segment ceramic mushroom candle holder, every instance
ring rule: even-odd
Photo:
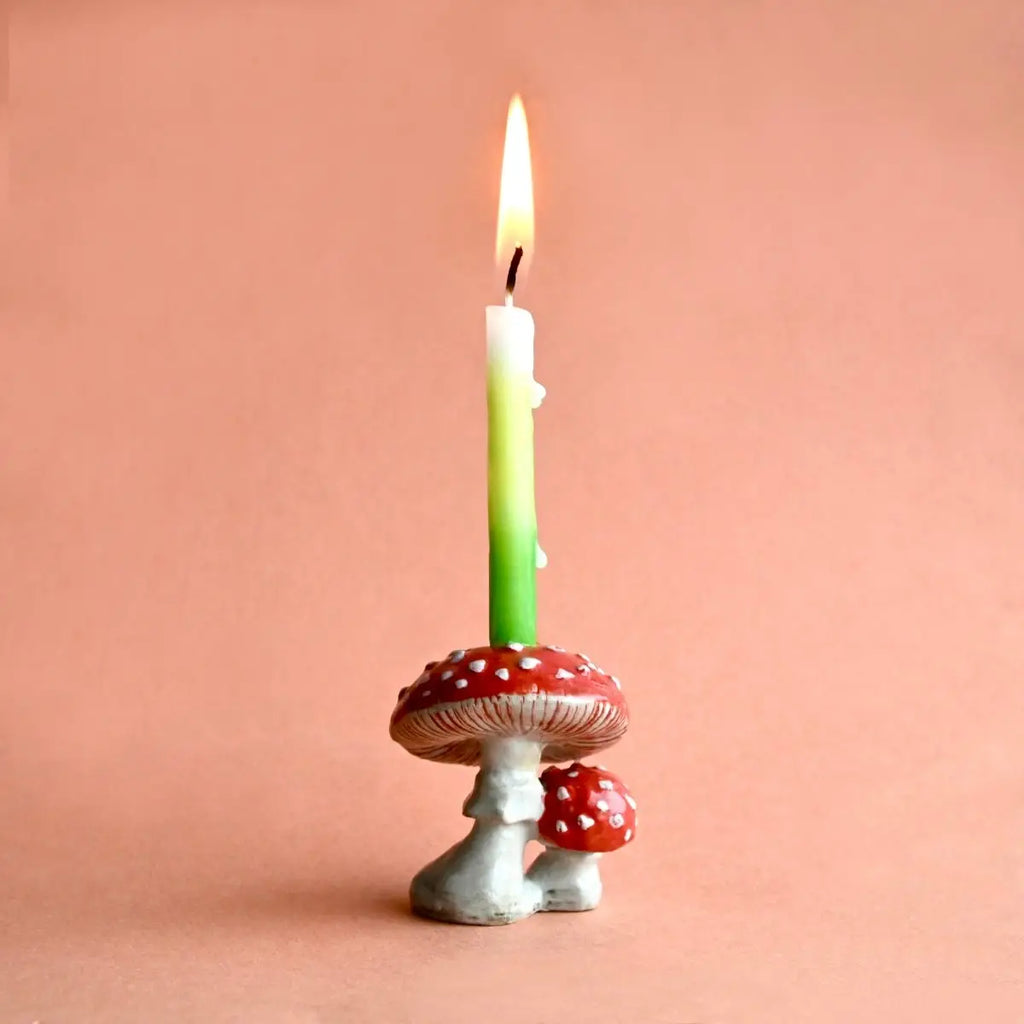
[[[611,773],[573,763],[563,778],[546,771],[547,794],[538,773],[541,762],[570,761],[608,747],[625,733],[630,718],[619,682],[585,657],[559,648],[513,644],[454,651],[441,662],[430,662],[413,685],[400,691],[389,729],[393,739],[414,755],[433,761],[480,766],[474,786],[462,810],[474,823],[468,835],[416,875],[411,886],[411,903],[418,914],[445,921],[476,924],[507,924],[542,910],[586,910],[597,905],[601,890],[596,856],[629,841],[635,828],[632,799]],[[549,848],[525,874],[523,865],[526,844],[541,835]]]

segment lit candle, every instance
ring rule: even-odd
[[[497,265],[509,267],[504,305],[487,307],[488,497],[489,526],[490,642],[495,646],[511,642],[533,644],[536,640],[536,570],[544,558],[538,546],[534,486],[533,411],[540,403],[544,391],[534,380],[534,319],[527,310],[513,305],[513,290],[532,254],[534,232],[532,182],[527,124],[522,100],[516,95],[509,106],[501,182],[496,250]]]

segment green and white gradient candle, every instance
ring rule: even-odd
[[[534,319],[527,310],[512,304],[517,272],[522,273],[531,256],[534,238],[532,184],[527,123],[521,99],[516,95],[510,104],[506,133],[499,206],[496,258],[499,267],[509,267],[505,304],[486,308],[487,350],[488,461],[490,643],[495,646],[511,642],[536,643],[536,570],[545,561],[538,545],[534,489],[534,411],[545,394],[534,378]]]

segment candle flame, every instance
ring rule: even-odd
[[[523,274],[532,256],[534,237],[533,188],[527,121],[522,99],[517,93],[511,100],[508,112],[502,169],[495,253],[496,264],[503,273],[507,270],[516,246],[523,246],[524,254],[519,274]]]

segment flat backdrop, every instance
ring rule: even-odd
[[[1024,1008],[1024,15],[1017,0],[935,3],[918,0],[377,2],[50,1],[9,8],[9,198],[0,223],[0,631],[0,1020],[5,1024],[305,1024],[522,1022],[526,1024],[1020,1024]],[[460,835],[469,770],[416,762],[386,737],[393,697],[431,657],[487,638],[483,306],[500,295],[491,261],[505,108],[514,90],[525,97],[535,153],[537,254],[520,296],[538,320],[538,499],[542,541],[551,558],[539,591],[543,639],[582,649],[624,678],[635,717],[630,735],[600,759],[627,778],[642,804],[638,843],[606,861],[607,901],[593,915],[541,917],[497,931],[434,926],[408,917],[404,894],[412,872]]]

